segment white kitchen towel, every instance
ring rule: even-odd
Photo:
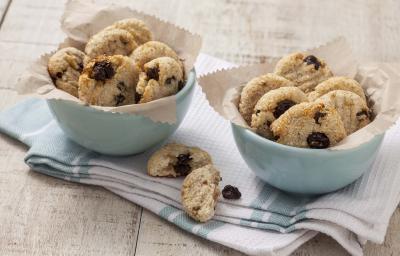
[[[282,192],[259,180],[244,163],[234,143],[231,132],[229,122],[218,116],[208,104],[198,86],[190,109],[183,123],[170,140],[203,148],[210,153],[216,166],[221,172],[223,179],[221,186],[229,184],[239,187],[243,197],[235,202],[221,198],[214,219],[206,224],[199,224],[190,219],[182,210],[180,203],[180,188],[182,179],[153,178],[146,175],[146,163],[152,151],[129,157],[109,157],[92,152],[68,140],[57,125],[43,100],[28,100],[0,114],[0,130],[30,146],[25,161],[33,170],[56,177],[77,182],[102,186],[154,212],[163,218],[192,233],[252,255],[288,255],[299,246],[320,232],[330,235],[355,256],[363,253],[359,242],[369,240],[382,243],[390,218],[400,199],[400,161],[395,157],[400,148],[400,127],[396,126],[389,131],[377,158],[371,169],[355,183],[337,192],[318,197],[300,198]],[[232,66],[232,64],[201,54],[196,64],[196,68],[199,75],[221,68]]]

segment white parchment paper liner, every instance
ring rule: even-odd
[[[351,49],[344,38],[339,38],[335,40],[317,48],[306,50],[309,53],[323,58],[336,76],[345,76],[353,78],[360,82],[370,100],[374,104],[372,108],[374,112],[375,116],[374,120],[367,126],[350,135],[329,150],[340,150],[354,148],[370,140],[376,135],[384,133],[387,130],[396,122],[400,115],[400,84],[399,65],[384,63],[372,63],[359,65],[352,53]],[[274,67],[279,58],[268,58],[268,63],[236,67],[228,69],[223,69],[201,76],[199,82],[211,106],[224,118],[236,124],[251,130],[238,111],[238,104],[241,90],[245,84],[253,78],[269,72],[273,72]]]
[[[126,7],[111,5],[106,6],[102,5],[96,5],[90,2],[76,1],[67,1],[65,11],[61,20],[61,28],[67,35],[65,41],[59,45],[59,48],[70,46],[83,50],[86,43],[91,36],[107,26],[118,20],[126,18],[137,18],[143,20],[152,32],[155,40],[164,42],[173,48],[184,61],[185,74],[188,74],[193,67],[201,47],[201,37],[170,23],[161,20],[154,16],[144,14]],[[55,87],[47,71],[47,63],[49,58],[53,53],[45,54],[35,61],[21,77],[16,85],[17,91],[21,94],[34,94],[42,98],[73,101],[79,104],[84,104],[83,102],[71,95]],[[155,121],[172,123],[176,123],[176,95],[149,102],[150,103],[128,105],[117,107],[111,107],[89,106],[100,110],[119,113],[126,113],[145,116]]]

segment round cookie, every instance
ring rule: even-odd
[[[101,55],[130,55],[134,49],[138,46],[133,37],[127,30],[114,28],[112,29],[107,29],[103,30],[96,34],[91,37],[87,43],[85,49],[86,54],[91,58],[94,58]]]
[[[164,146],[160,149],[155,152],[150,158],[147,165],[147,171],[150,176],[169,177],[174,177],[185,176],[193,170],[204,166],[212,163],[211,156],[206,152],[197,147],[191,147],[180,144],[172,143]]]
[[[333,107],[326,106],[322,103],[310,102],[304,102],[294,106],[288,110],[272,123],[271,128],[277,142],[283,144],[291,146],[307,148],[327,148],[334,145],[340,141],[346,136],[346,132],[343,123],[339,114]]]
[[[271,90],[276,89],[282,87],[294,86],[294,83],[280,76],[270,73],[254,78],[247,83],[244,87],[241,93],[239,105],[239,111],[246,122],[249,124],[251,123],[251,119],[254,108],[259,99],[266,93]]]
[[[282,87],[270,91],[265,94],[260,98],[255,107],[253,113],[251,123],[251,127],[256,129],[256,132],[264,137],[270,139],[274,137],[270,129],[270,125],[278,118],[290,108],[295,105],[304,102],[308,102],[307,97],[302,90],[296,87]]]
[[[303,90],[305,93],[312,91],[316,85],[329,78],[332,77],[332,73],[325,62],[325,61],[312,55],[309,55],[305,53],[294,53],[284,57],[277,62],[274,72],[279,75],[284,77],[289,80],[294,82],[296,86]]]
[[[152,33],[143,21],[133,18],[129,18],[127,19],[119,20],[112,25],[106,28],[107,29],[114,29],[112,28],[122,29],[128,31],[133,37],[133,38],[138,45],[140,45],[152,40]]]
[[[220,175],[217,169],[211,165],[206,165],[191,172],[184,180],[182,185],[181,194],[182,205],[186,213],[195,220],[201,222],[205,222],[211,219],[214,215],[217,202],[218,198],[220,194],[219,183],[221,179]]]
[[[315,100],[323,95],[335,90],[343,90],[352,92],[356,94],[361,97],[366,102],[366,98],[363,90],[361,86],[356,80],[346,77],[333,77],[328,79],[317,85],[313,91],[309,93],[308,97],[310,101],[314,101]]]
[[[49,74],[53,81],[56,87],[78,98],[78,80],[81,73],[83,69],[85,63],[86,55],[81,51],[75,48],[71,47],[67,47],[59,50],[53,55],[49,58],[48,65],[48,70]]]
[[[317,99],[315,102],[322,102],[327,106],[334,107],[338,112],[344,125],[347,134],[350,134],[363,127],[370,123],[370,111],[365,102],[361,97],[354,93],[349,91],[340,90],[336,90],[328,93]]]
[[[181,68],[178,62],[172,58],[168,57],[161,57],[153,60],[149,62],[144,65],[144,72],[141,72],[137,86],[136,91],[138,96],[136,100],[140,103],[144,103],[152,101],[157,99],[175,94],[184,86],[183,77],[183,73]]]
[[[149,62],[157,58],[162,57],[169,57],[174,59],[180,63],[182,63],[181,62],[176,52],[167,45],[164,43],[157,41],[150,41],[146,43],[142,45],[141,45],[132,52],[131,57],[138,64],[141,69],[143,69],[144,65]]]
[[[129,57],[120,55],[115,55],[113,56],[100,56],[92,60],[86,65],[82,74],[79,78],[79,99],[86,103],[91,105],[108,106],[118,106],[135,103],[135,87],[138,81],[139,69]]]

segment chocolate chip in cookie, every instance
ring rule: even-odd
[[[158,81],[159,79],[159,68],[157,67],[153,67],[155,68],[151,68],[147,69],[146,73],[148,80],[153,79]]]
[[[305,60],[302,60],[308,64],[306,65],[314,65],[315,70],[318,70],[320,68],[321,64],[317,57],[313,56],[315,55],[310,55],[303,59]]]
[[[326,134],[319,132],[312,132],[307,138],[307,142],[310,148],[321,149],[328,148],[330,144],[330,141]]]
[[[359,112],[356,114],[356,115],[358,119],[369,118],[370,114],[369,115],[368,111],[364,110]]]
[[[178,91],[179,91],[183,88],[185,84],[184,81],[180,80],[178,83]]]
[[[111,63],[107,61],[99,61],[101,62],[96,62],[93,67],[92,76],[92,78],[98,81],[104,81],[113,77],[115,73],[115,71]]]
[[[278,102],[277,106],[274,111],[273,114],[275,118],[278,118],[291,107],[297,104],[293,101],[291,100],[283,100],[279,102]]]
[[[327,113],[318,112],[317,111],[314,115],[315,124],[316,123],[320,125],[321,125],[320,121],[318,120],[321,118],[327,115],[325,114]]]
[[[142,97],[142,95],[136,92],[135,93],[135,102],[138,103],[139,103],[139,102]]]
[[[171,84],[173,80],[176,80],[175,76],[174,76],[167,78],[165,81],[165,82],[167,85]]]
[[[189,163],[192,159],[190,155],[191,154],[179,154],[177,158],[177,162],[174,166],[174,170],[180,175],[183,176],[188,174],[191,170]]]
[[[119,94],[114,97],[115,101],[115,105],[118,106],[120,106],[125,100],[125,96],[123,94]]]

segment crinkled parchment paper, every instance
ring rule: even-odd
[[[387,130],[396,122],[400,115],[400,78],[399,71],[394,64],[382,63],[371,63],[359,65],[352,53],[351,49],[344,38],[339,38],[320,47],[304,51],[323,58],[336,76],[344,76],[355,78],[362,86],[369,100],[373,105],[371,106],[375,116],[372,122],[365,127],[348,136],[338,144],[330,148],[332,150],[340,150],[354,148],[370,140],[376,135],[384,133]],[[244,85],[253,78],[268,73],[273,72],[274,67],[279,58],[269,58],[267,63],[251,65],[219,70],[200,77],[199,83],[205,93],[210,105],[224,118],[236,124],[251,130],[238,111],[238,105],[241,91]]]
[[[188,74],[193,67],[201,47],[201,37],[175,25],[161,20],[155,16],[147,15],[123,6],[110,5],[106,6],[82,1],[67,1],[64,14],[61,20],[61,28],[66,33],[67,37],[64,42],[59,45],[59,48],[70,46],[83,50],[86,43],[91,36],[116,21],[127,18],[136,18],[144,21],[152,32],[155,40],[161,41],[167,44],[173,48],[184,62],[185,73]],[[31,65],[21,77],[16,86],[19,93],[24,94],[33,94],[42,98],[73,101],[79,104],[85,104],[71,95],[55,87],[47,71],[47,63],[49,58],[54,52],[42,56]],[[155,121],[172,123],[176,122],[176,95],[153,101],[148,103],[127,105],[118,107],[111,107],[89,106],[104,111],[126,113],[145,116]]]

